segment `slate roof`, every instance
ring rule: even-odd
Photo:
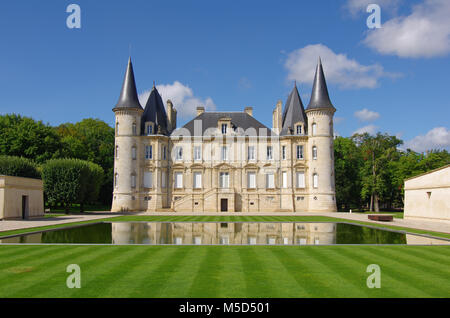
[[[293,130],[295,135],[295,126],[294,128],[295,123],[302,122],[305,130],[307,126],[307,118],[305,114],[305,110],[302,102],[296,85],[295,85],[288,98],[285,105],[282,117],[282,127],[280,135],[290,135],[289,130],[289,126]]]
[[[254,128],[258,136],[260,135],[276,135],[272,130],[257,120],[252,116],[244,112],[204,112],[199,115],[181,127],[188,130],[191,136],[198,136],[199,134],[194,131],[194,127],[195,121],[200,120],[202,124],[201,129],[201,135],[204,135],[206,130],[209,128],[218,128],[218,121],[222,118],[230,118],[232,126],[236,129],[241,127],[245,133],[249,128]],[[182,130],[175,130],[173,134],[182,133]],[[260,129],[265,129],[261,133]]]
[[[136,87],[134,73],[132,64],[130,56],[128,62],[127,69],[125,74],[121,92],[119,99],[116,105],[112,110],[125,109],[142,109],[142,106],[140,105]]]
[[[310,101],[307,110],[311,109],[324,108],[330,108],[335,109],[330,100],[328,92],[324,74],[320,57],[316,68],[316,72]]]
[[[141,121],[141,131],[144,135],[145,125],[146,122],[153,122],[155,127],[154,134],[158,133],[158,127],[159,125],[161,130],[160,133],[166,135],[170,133],[168,129],[168,122],[167,115],[165,109],[164,104],[160,95],[155,86],[154,85],[147,101]]]

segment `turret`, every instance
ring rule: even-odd
[[[139,155],[140,151],[139,140],[141,121],[143,110],[139,102],[135,81],[132,63],[130,57],[127,67],[119,99],[113,110],[115,114],[115,151],[114,174],[114,185],[112,211],[131,211],[139,208],[138,198],[140,174],[139,171]]]
[[[334,164],[333,133],[333,116],[336,110],[330,100],[321,61],[319,57],[312,90],[311,98],[306,111],[308,122],[308,149],[309,167],[308,180],[310,192],[309,199],[309,211],[336,212],[335,187]]]

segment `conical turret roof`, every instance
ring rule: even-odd
[[[158,125],[160,128],[160,133],[166,135],[170,133],[168,130],[168,120],[163,101],[158,91],[154,85],[146,103],[143,115],[141,121],[142,131],[144,131],[146,121],[147,122],[154,122],[154,134],[158,133]]]
[[[279,135],[286,135],[290,134],[288,128],[295,129],[294,125],[299,122],[303,122],[305,124],[304,127],[307,127],[307,118],[305,114],[305,110],[301,99],[296,85],[295,84],[286,102],[282,117],[282,129]]]
[[[311,109],[324,108],[330,108],[335,109],[330,100],[328,92],[324,74],[320,57],[317,65],[311,97],[307,110]]]
[[[120,96],[118,102],[113,110],[120,109],[143,109],[139,102],[136,86],[133,68],[131,60],[131,56],[128,61],[127,69],[125,75]]]

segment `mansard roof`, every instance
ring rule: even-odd
[[[294,125],[299,122],[304,123],[305,130],[307,126],[307,118],[305,114],[305,110],[301,99],[296,85],[295,85],[289,96],[286,102],[282,117],[282,127],[280,135],[289,135],[289,128],[295,130]]]
[[[141,121],[141,130],[143,134],[146,122],[150,122],[154,123],[154,134],[158,133],[158,127],[160,127],[160,134],[168,135],[170,133],[168,130],[168,122],[167,115],[165,109],[164,104],[160,95],[155,86],[153,86],[152,90],[146,103],[143,115]]]
[[[310,101],[307,110],[313,109],[324,108],[330,108],[335,109],[330,100],[328,92],[324,74],[320,57],[317,65],[316,70],[313,87]]]
[[[174,135],[182,134],[184,129],[188,130],[191,136],[199,136],[200,131],[196,131],[194,126],[196,121],[200,121],[201,123],[201,135],[204,135],[206,130],[212,128],[218,128],[218,121],[222,119],[226,119],[231,121],[232,129],[242,129],[244,134],[246,133],[252,135],[252,127],[257,135],[265,135],[269,136],[276,135],[272,130],[245,112],[204,112],[199,115],[187,123],[180,129],[174,130]],[[200,130],[200,126],[196,129]]]
[[[142,110],[142,107],[139,102],[135,81],[134,73],[132,63],[130,57],[128,61],[127,69],[125,74],[121,92],[119,99],[116,105],[112,110],[125,109],[137,109]]]

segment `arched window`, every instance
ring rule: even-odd
[[[137,135],[137,128],[136,123],[133,123],[132,126],[132,133],[133,135]]]
[[[318,175],[319,174],[315,173],[313,175],[313,188],[318,188]]]
[[[136,151],[137,153],[136,148],[136,146],[133,146],[131,149],[131,155],[133,160],[137,159],[136,158]]]
[[[119,122],[116,122],[116,127],[115,132],[117,136],[119,133]]]
[[[136,175],[133,173],[131,176],[131,188],[136,188]]]
[[[312,134],[313,136],[316,135],[317,124],[315,123],[313,123],[312,126]]]
[[[313,146],[312,149],[312,155],[313,159],[317,159],[317,146]]]

